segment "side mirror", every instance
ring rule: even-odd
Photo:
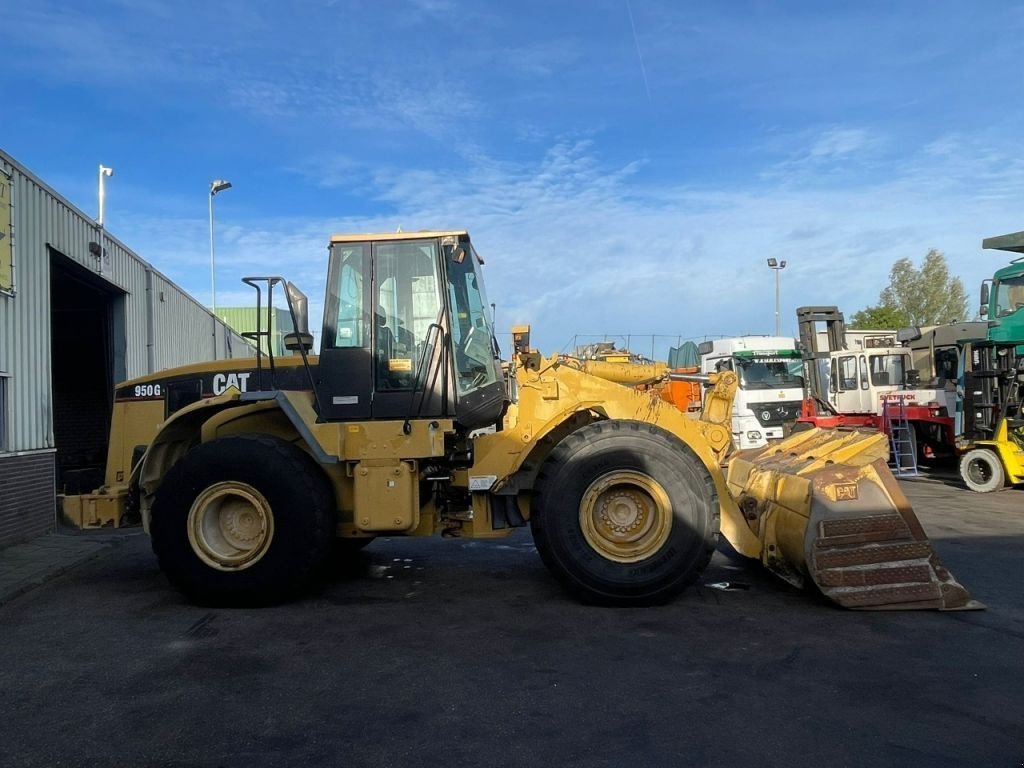
[[[308,320],[308,298],[291,282],[286,282],[286,293],[290,309],[293,315],[295,326],[295,333],[299,335],[309,335]]]
[[[981,286],[980,293],[980,306],[979,315],[984,318],[988,312],[988,307],[990,300],[990,290],[988,281],[984,281]]]
[[[282,341],[286,349],[293,351],[302,349],[309,351],[313,345],[313,338],[308,329],[308,299],[292,282],[286,282],[286,294],[289,306],[294,318],[295,327],[293,332],[284,335]]]

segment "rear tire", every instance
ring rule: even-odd
[[[184,456],[167,474],[157,492],[150,525],[153,548],[161,568],[175,586],[194,602],[221,605],[246,605],[274,603],[290,596],[304,585],[329,554],[336,522],[332,488],[316,462],[297,446],[276,438],[261,436],[237,436],[203,443]]]
[[[976,448],[969,451],[962,456],[960,462],[960,470],[961,478],[970,490],[980,493],[985,493],[999,490],[1006,486],[1005,473],[1000,458],[994,451],[986,448]]]
[[[707,565],[716,546],[719,529],[719,505],[713,479],[705,466],[685,443],[660,428],[642,422],[613,420],[593,423],[570,434],[556,447],[538,473],[530,524],[538,551],[547,568],[583,601],[619,605],[646,605],[666,602],[692,583]]]

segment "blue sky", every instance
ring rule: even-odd
[[[658,355],[670,339],[774,331],[774,277],[765,258],[787,259],[782,279],[783,332],[792,333],[796,305],[836,304],[850,313],[876,301],[893,261],[940,248],[976,303],[978,282],[1008,259],[980,248],[982,237],[1024,229],[1024,78],[1024,5],[1010,3],[752,2],[417,0],[201,3],[136,0],[59,3],[37,0],[5,9],[6,106],[0,146],[88,212],[96,212],[95,171],[101,161],[117,171],[108,184],[107,223],[112,232],[205,303],[209,301],[207,190],[211,178],[229,178],[235,187],[216,197],[218,304],[248,303],[239,280],[245,274],[283,273],[309,293],[314,313],[321,307],[327,238],[331,232],[467,227],[486,262],[488,288],[502,331],[515,322],[533,323],[535,344],[548,352],[564,349],[577,334],[659,334]]]

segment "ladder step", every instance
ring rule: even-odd
[[[889,435],[890,453],[889,465],[896,477],[913,476],[918,474],[916,443],[913,426],[906,418],[906,403],[901,399],[897,401],[883,400],[882,429]]]

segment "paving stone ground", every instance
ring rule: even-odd
[[[30,590],[81,565],[108,554],[125,543],[129,537],[141,535],[141,528],[123,528],[114,530],[81,531],[64,529],[0,550],[0,605],[8,602]]]

